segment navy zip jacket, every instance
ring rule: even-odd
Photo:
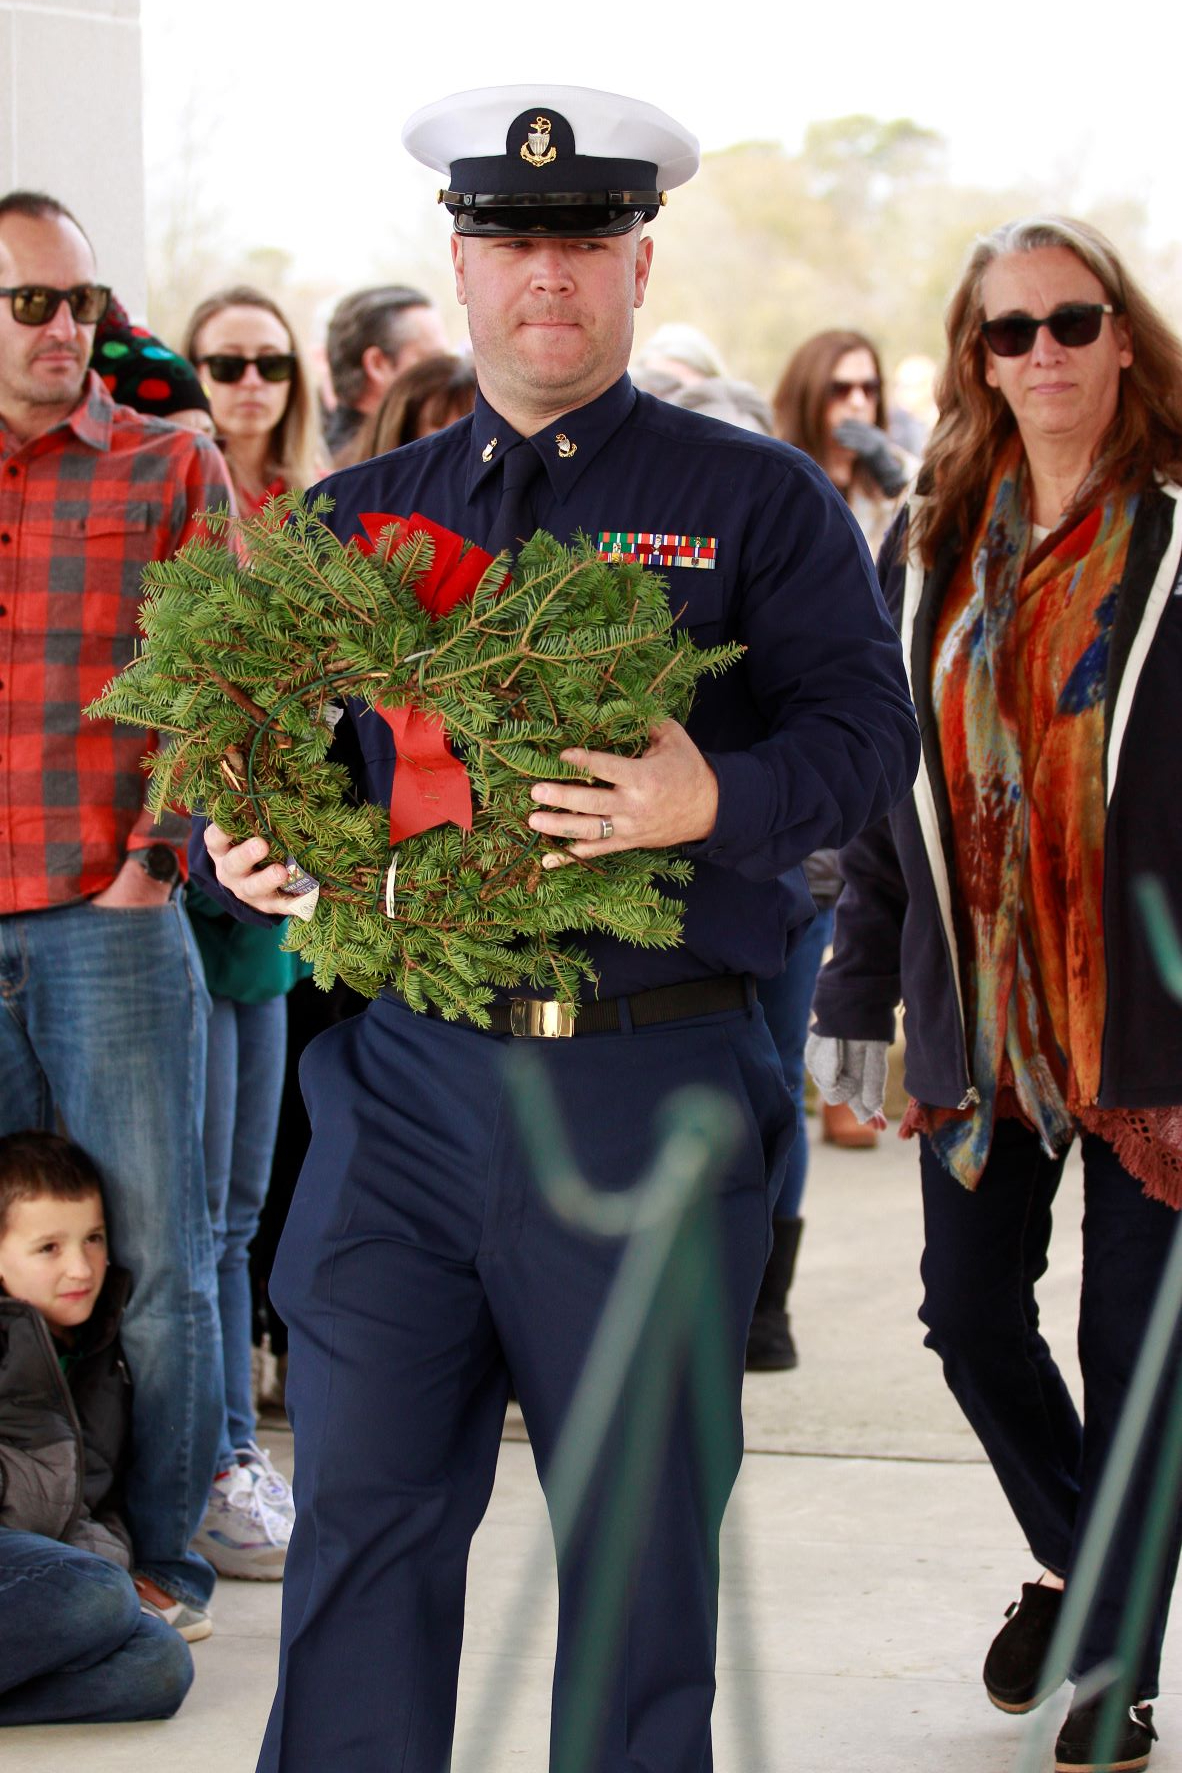
[[[1182,492],[1173,485],[1150,487],[1140,501],[1118,598],[1108,661],[1103,767],[1106,808],[1103,921],[1108,990],[1098,1106],[1128,1108],[1182,1103],[1182,1007],[1168,990],[1149,945],[1134,891],[1139,876],[1154,876],[1166,890],[1177,929],[1182,924]],[[932,642],[956,558],[941,560],[930,574],[906,557],[904,511],[885,543],[879,563],[887,602],[898,623],[923,741],[923,760],[913,793],[841,853],[845,890],[838,906],[833,958],[822,972],[814,1001],[817,1034],[855,1040],[891,1040],[899,998],[905,1003],[906,1088],[920,1103],[935,1107],[968,1106],[971,1089],[952,903],[956,889],[949,805],[932,706]]]
[[[565,542],[584,533],[609,556],[613,549],[659,563],[678,622],[704,646],[736,639],[748,648],[741,664],[700,685],[686,726],[717,774],[720,801],[715,829],[706,840],[685,847],[696,868],[686,901],[684,942],[674,951],[645,950],[604,935],[578,935],[599,976],[599,995],[613,996],[718,974],[776,975],[813,907],[798,864],[817,849],[843,845],[907,791],[918,762],[918,738],[899,649],[864,542],[840,496],[809,458],[783,444],[677,408],[635,390],[626,375],[596,400],[554,422],[527,441],[542,461],[533,496],[533,523]],[[473,413],[441,433],[332,475],[318,488],[335,501],[328,525],[343,540],[361,533],[361,513],[423,514],[478,543],[488,538],[502,496],[502,460],[519,435],[479,396]],[[360,795],[378,804],[388,802],[395,759],[390,729],[363,705],[350,704],[334,754],[349,762]],[[193,843],[193,875],[222,898],[203,848]]]

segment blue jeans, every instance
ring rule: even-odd
[[[87,903],[0,918],[0,1133],[60,1124],[95,1159],[105,1178],[107,1216],[113,1253],[132,1274],[133,1288],[120,1332],[134,1383],[133,1457],[127,1480],[126,1515],[140,1568],[173,1597],[202,1607],[213,1590],[214,1572],[188,1545],[207,1504],[223,1407],[220,1336],[201,1140],[209,1001],[194,940],[178,898],[157,910],[106,910]]]
[[[269,1179],[284,1077],[287,1023],[285,999],[281,996],[254,1005],[215,996],[210,1017],[204,1140],[207,1191],[217,1273],[225,1378],[226,1419],[217,1463],[219,1470],[229,1469],[235,1451],[256,1437],[251,1368],[252,1314],[249,1247],[257,1229]]]
[[[947,1383],[982,1443],[1036,1561],[1070,1580],[1180,1216],[1161,1202],[1147,1198],[1105,1141],[1090,1135],[1081,1141],[1084,1170],[1083,1264],[1078,1339],[1084,1391],[1082,1420],[1040,1329],[1035,1284],[1046,1270],[1053,1204],[1065,1160],[1046,1156],[1036,1135],[1013,1119],[997,1123],[988,1161],[976,1190],[969,1193],[945,1170],[926,1139],[920,1141],[926,1240],[923,1262],[925,1343],[941,1356]],[[1153,1479],[1154,1454],[1165,1441],[1167,1407],[1182,1361],[1182,1336],[1177,1336],[1144,1444],[1148,1453],[1134,1470],[1076,1663],[1078,1676],[1114,1655]],[[1181,1498],[1163,1550],[1146,1644],[1139,1665],[1131,1671],[1137,1700],[1157,1694],[1161,1647],[1182,1538]]]
[[[790,1151],[783,1186],[773,1211],[776,1218],[799,1217],[806,1183],[809,1149],[804,1107],[804,1048],[809,1026],[812,1001],[823,952],[833,938],[834,908],[820,909],[788,959],[784,971],[774,979],[758,981],[758,996],[778,1051],[795,1112],[798,1133]]]
[[[194,1679],[189,1646],[168,1624],[144,1614],[130,1577],[114,1563],[40,1535],[0,1528],[0,1726],[145,1720],[171,1717],[179,1707]]]

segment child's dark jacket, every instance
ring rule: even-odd
[[[130,1418],[131,1383],[117,1334],[130,1284],[126,1271],[111,1267],[91,1318],[77,1331],[64,1374],[58,1360],[61,1349],[37,1309],[0,1292],[0,1527],[41,1534],[95,1553],[130,1569],[131,1541],[120,1514]]]

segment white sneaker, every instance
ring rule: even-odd
[[[295,1522],[295,1506],[292,1490],[286,1479],[271,1460],[268,1450],[260,1448],[257,1443],[250,1441],[235,1453],[239,1466],[250,1474],[258,1495],[266,1507],[286,1520],[290,1528]]]
[[[221,1576],[260,1580],[281,1580],[292,1526],[284,1517],[270,1509],[259,1495],[250,1470],[238,1465],[214,1480],[204,1517],[192,1544],[204,1556]]]

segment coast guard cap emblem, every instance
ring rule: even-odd
[[[539,114],[531,125],[525,142],[521,145],[520,156],[529,165],[535,168],[541,168],[552,162],[557,156],[557,149],[550,146],[551,120]]]

